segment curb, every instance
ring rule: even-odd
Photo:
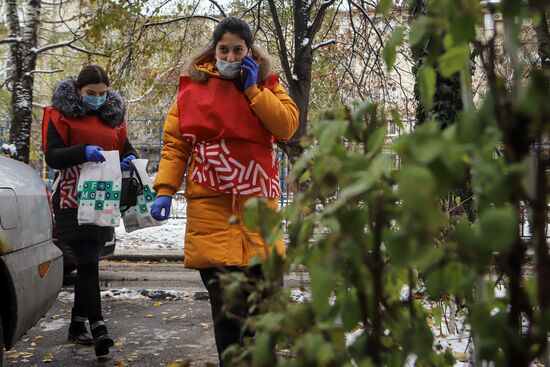
[[[184,258],[183,254],[179,255],[163,254],[114,254],[106,258],[106,260],[115,261],[121,261],[138,262],[142,261],[161,262],[183,262]]]

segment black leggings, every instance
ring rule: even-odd
[[[104,249],[105,243],[72,243],[70,246],[77,264],[77,272],[75,284],[74,311],[75,315],[87,317],[91,325],[96,322],[103,319],[102,315],[99,280],[99,272],[98,265],[99,259]]]
[[[263,278],[261,267],[258,265],[250,268],[240,267],[231,267],[200,269],[199,271],[203,282],[208,291],[210,299],[216,344],[221,367],[223,364],[221,355],[230,345],[235,344],[243,345],[243,340],[245,336],[250,336],[252,335],[244,330],[244,320],[249,316],[247,299],[251,292],[247,290],[243,290],[240,294],[238,301],[229,309],[223,308],[223,291],[219,281],[219,275],[228,272],[245,272],[252,283]]]
[[[95,242],[90,243],[69,243],[69,246],[77,264],[82,264],[89,263],[98,262],[103,251],[105,246],[105,242]]]

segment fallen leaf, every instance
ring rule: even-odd
[[[121,367],[129,366],[127,365],[129,364],[123,361],[115,361],[114,364],[114,366]]]
[[[42,361],[42,362],[47,363],[49,363],[53,362],[54,358],[52,354],[53,353],[47,353],[44,357]]]
[[[156,302],[152,305],[155,307],[158,307],[162,305],[162,302]]]
[[[172,361],[168,363],[166,367],[184,367],[189,366],[189,363],[187,362],[176,361]]]
[[[148,318],[152,318],[155,316],[151,314],[147,314],[143,317]]]
[[[199,325],[205,329],[207,329],[209,327],[208,324],[204,323],[202,323]]]
[[[468,362],[468,357],[465,353],[459,352],[452,352],[453,356],[457,361],[462,362]]]
[[[43,336],[39,335],[34,338],[33,339],[34,343],[35,342],[44,338]]]

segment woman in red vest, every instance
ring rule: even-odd
[[[125,107],[123,98],[119,93],[109,88],[109,79],[104,69],[99,66],[90,65],[84,67],[76,78],[72,77],[61,81],[56,85],[52,100],[52,106],[46,107],[43,130],[45,137],[44,145],[46,163],[58,171],[58,183],[52,198],[52,203],[54,208],[56,233],[59,241],[68,244],[75,258],[77,266],[74,302],[68,336],[68,340],[83,344],[94,344],[96,356],[100,357],[108,354],[114,343],[109,335],[102,316],[98,270],[98,263],[105,244],[113,237],[113,228],[93,225],[78,225],[77,216],[77,186],[81,163],[87,162],[100,162],[106,160],[101,153],[102,150],[119,150],[122,170],[128,170],[129,161],[136,158],[137,154],[127,139],[124,118]],[[92,336],[87,331],[85,324],[86,318],[89,322]]]
[[[245,272],[253,278],[262,278],[260,266],[247,267],[255,256],[265,257],[269,249],[259,234],[246,228],[241,222],[228,221],[232,217],[242,218],[244,205],[251,197],[266,197],[270,207],[277,210],[277,198],[280,194],[277,163],[273,148],[274,140],[287,140],[292,136],[298,125],[298,108],[279,83],[268,55],[255,45],[249,26],[239,18],[227,17],[215,27],[210,45],[191,61],[181,78],[178,96],[165,121],[160,166],[155,182],[157,197],[151,209],[152,216],[160,221],[168,218],[172,197],[179,189],[186,171],[187,175],[185,194],[187,201],[187,219],[184,254],[185,267],[199,269],[202,280],[209,293],[214,323],[215,338],[220,359],[223,351],[231,344],[242,344],[244,331],[241,320],[247,318],[246,292],[242,292],[240,305],[226,311],[222,306],[222,291],[218,279],[220,272]],[[280,254],[284,254],[282,238],[275,247]],[[228,312],[239,317],[228,317]]]

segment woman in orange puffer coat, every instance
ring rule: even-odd
[[[258,255],[264,257],[267,253],[267,246],[259,234],[246,228],[242,223],[229,223],[232,215],[242,219],[244,203],[252,197],[267,197],[269,207],[277,210],[277,198],[280,194],[277,163],[273,148],[274,140],[288,140],[298,127],[298,108],[282,87],[272,69],[272,63],[268,56],[253,44],[253,36],[247,24],[239,18],[229,17],[222,20],[214,30],[211,44],[188,65],[185,76],[181,76],[178,96],[165,121],[160,166],[154,186],[158,196],[151,209],[152,216],[160,221],[168,218],[172,197],[179,188],[187,170],[185,197],[187,201],[187,220],[184,255],[185,267],[198,269],[210,296],[217,348],[221,363],[221,354],[229,345],[242,342],[244,332],[242,322],[226,316],[230,313],[244,320],[248,315],[246,301],[248,295],[243,292],[241,305],[230,310],[222,309],[222,290],[218,279],[220,272],[244,272],[256,278],[262,277],[259,265],[248,267],[250,260]],[[281,239],[276,245],[276,250],[283,256],[284,247]]]

